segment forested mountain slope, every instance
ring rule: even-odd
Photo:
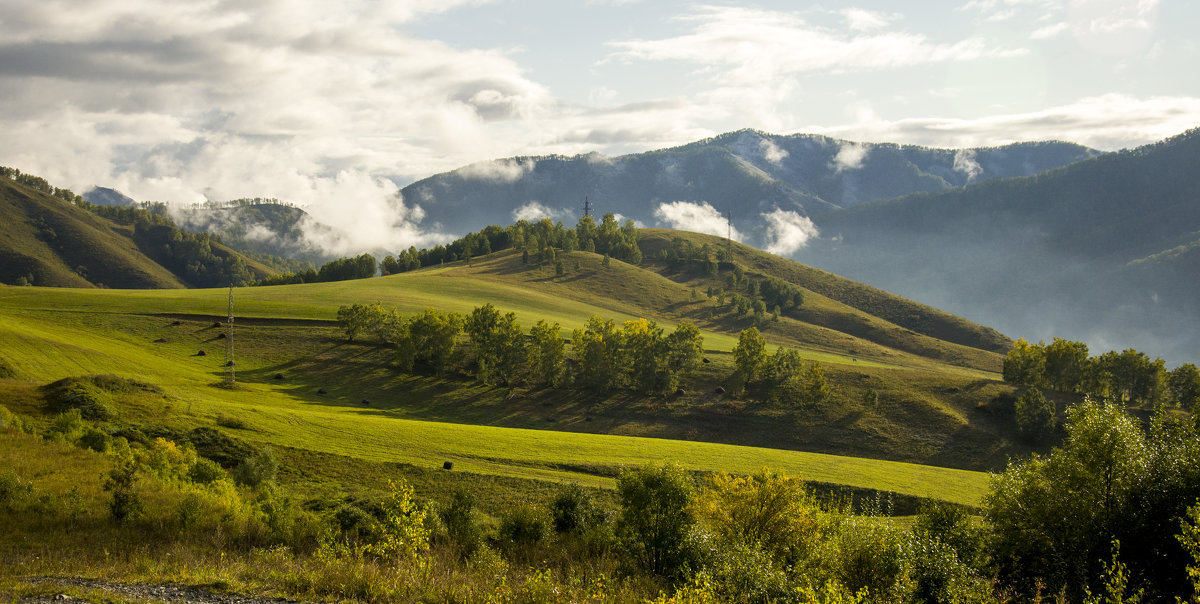
[[[679,147],[617,157],[599,155],[524,157],[478,163],[413,183],[401,190],[407,203],[419,204],[426,213],[426,222],[439,223],[452,232],[467,232],[489,223],[507,224],[532,201],[570,221],[581,213],[585,195],[599,213],[613,212],[651,226],[657,222],[654,212],[659,204],[679,201],[706,202],[721,212],[731,211],[736,227],[750,234],[762,226],[759,214],[779,208],[808,216],[872,200],[896,197],[919,191],[939,191],[992,178],[1029,175],[1095,156],[1098,152],[1078,145],[1053,142],[1025,143],[985,149],[950,150],[888,144],[856,143],[813,135],[777,135],[744,129]]]
[[[88,202],[52,195],[54,189],[36,177],[26,178],[26,185],[6,177],[0,179],[0,283],[66,287],[167,288],[227,285],[232,277],[236,281],[249,281],[277,272],[232,250],[207,236],[183,233],[168,220],[140,209],[91,206],[95,211],[88,211]]]
[[[1200,318],[1197,252],[1200,242],[1200,131],[1194,130],[1157,144],[1102,156],[1032,177],[989,181],[958,190],[866,204],[817,217],[823,238],[802,255],[806,262],[994,326],[1015,337],[1047,338],[1058,336],[1086,339],[1097,347],[1132,347],[1194,361],[1200,346],[1200,331],[1192,328]]]

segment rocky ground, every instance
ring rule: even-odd
[[[270,604],[293,603],[297,601],[280,598],[267,598],[245,595],[220,593],[199,587],[192,587],[173,584],[148,584],[112,582],[72,577],[35,577],[23,580],[37,587],[36,591],[44,595],[18,597],[14,601],[20,603],[82,602],[87,601],[120,602],[175,602],[197,604]]]

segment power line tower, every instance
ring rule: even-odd
[[[228,292],[228,314],[225,333],[226,337],[226,366],[225,386],[230,387],[235,386],[234,338],[234,288],[231,281]]]
[[[585,195],[584,217],[585,216],[591,216],[591,208],[590,203],[587,196]]]

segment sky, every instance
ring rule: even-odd
[[[0,162],[81,193],[96,184],[115,188],[137,199],[187,203],[248,197],[274,197],[299,204],[321,221],[353,231],[361,245],[396,248],[433,243],[450,235],[421,222],[424,212],[414,201],[397,198],[398,187],[436,173],[504,157],[598,152],[609,156],[672,146],[746,127],[778,134],[817,133],[852,140],[960,148],[1053,138],[1111,150],[1151,143],[1200,125],[1200,45],[1190,30],[1200,21],[1200,3],[1184,0],[1002,0],[724,3],[675,0],[194,0],[0,0]]]

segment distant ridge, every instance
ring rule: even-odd
[[[581,213],[585,194],[598,213],[613,212],[648,225],[659,224],[654,213],[659,204],[677,201],[706,202],[720,212],[732,211],[736,228],[749,233],[763,226],[759,214],[779,208],[811,216],[873,200],[893,198],[916,192],[935,192],[989,179],[1031,175],[1099,155],[1095,150],[1071,143],[1053,142],[1021,143],[991,148],[953,150],[891,144],[857,143],[815,135],[778,135],[744,129],[673,148],[616,157],[598,155],[521,157],[478,163],[412,183],[401,190],[407,202],[421,205],[428,222],[438,223],[451,232],[468,232],[488,223],[507,224],[524,210],[571,222]]]

